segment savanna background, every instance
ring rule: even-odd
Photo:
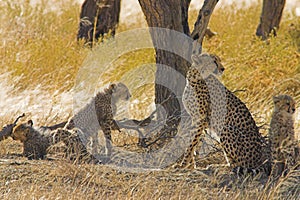
[[[76,40],[81,2],[73,0],[57,1],[31,1],[27,0],[17,1],[1,0],[0,5],[1,20],[0,27],[1,46],[0,51],[0,125],[11,124],[20,113],[26,113],[26,120],[33,119],[35,126],[50,125],[67,119],[72,115],[74,88],[79,70],[92,51]],[[280,185],[274,186],[269,190],[265,190],[259,181],[234,181],[229,184],[222,182],[221,175],[189,171],[175,172],[163,170],[158,171],[129,172],[108,166],[81,164],[74,164],[61,160],[28,161],[20,156],[11,157],[10,155],[22,155],[22,145],[10,138],[0,142],[0,199],[152,199],[269,199],[280,197],[279,192],[288,192],[290,187],[300,190],[299,181],[282,189]],[[226,69],[221,81],[245,102],[259,125],[262,125],[261,133],[266,134],[273,106],[271,97],[278,94],[290,94],[300,104],[300,20],[299,13],[300,1],[287,1],[277,38],[271,37],[267,43],[254,36],[261,10],[262,1],[220,1],[212,16],[209,26],[218,35],[204,42],[204,51],[219,55]],[[154,89],[153,84],[135,85],[137,79],[145,79],[154,82],[155,64],[154,49],[148,48],[125,53],[114,60],[109,67],[112,73],[104,74],[99,79],[103,84],[121,79],[130,87],[132,97],[128,107],[127,117],[139,119],[146,117],[153,111]],[[117,33],[147,26],[137,2],[122,0],[121,22],[118,27]],[[192,27],[202,3],[192,2],[189,19]],[[296,137],[300,140],[300,110],[298,105],[295,117],[295,127]],[[147,73],[141,71],[141,66],[150,65]],[[296,199],[300,196],[292,195],[285,198]],[[136,72],[125,78],[124,73]]]

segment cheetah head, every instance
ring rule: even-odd
[[[113,84],[111,84],[112,90],[112,98],[116,101],[126,101],[130,99],[131,95],[129,91],[129,90],[126,85],[120,82],[119,83]]]
[[[273,97],[274,107],[275,105],[274,111],[277,112],[283,112],[287,114],[294,114],[296,110],[295,106],[296,104],[294,100],[291,96],[287,95],[278,95]]]
[[[207,78],[210,75],[218,76],[222,75],[225,69],[221,62],[220,58],[216,55],[203,53],[204,54],[197,55],[193,55],[191,56],[192,60],[192,64],[191,68],[196,69],[201,75],[203,79]]]
[[[33,122],[34,121],[30,120],[26,123],[21,124],[14,128],[12,135],[12,138],[15,140],[20,140],[21,142],[25,142],[27,140],[30,133],[33,125]]]

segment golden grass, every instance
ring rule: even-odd
[[[220,175],[212,175],[208,176],[189,171],[184,173],[179,172],[163,171],[138,173],[134,172],[124,172],[110,167],[95,165],[76,165],[63,161],[27,161],[22,158],[4,159],[8,154],[21,153],[20,143],[8,139],[0,143],[0,182],[0,199],[107,199],[236,199],[268,199],[276,197],[276,191],[280,190],[274,186],[270,191],[263,191],[261,183],[255,182],[240,183],[229,180],[231,187],[227,188],[220,185],[227,171],[221,171]],[[270,38],[269,43],[263,42],[254,36],[260,13],[260,6],[255,5],[246,9],[237,10],[233,7],[215,10],[210,23],[210,28],[219,34],[215,37],[204,42],[205,51],[219,55],[223,61],[226,69],[223,79],[224,84],[232,90],[244,90],[236,94],[248,105],[258,122],[268,124],[273,106],[272,101],[272,95],[284,93],[291,94],[300,105],[300,85],[299,40],[300,18],[284,15],[277,38]],[[39,84],[43,91],[55,95],[68,91],[73,87],[78,71],[91,50],[76,42],[79,11],[80,6],[69,0],[59,3],[60,15],[50,11],[44,12],[47,7],[45,2],[34,8],[30,7],[27,0],[23,5],[5,0],[0,3],[1,18],[0,33],[2,40],[0,51],[0,73],[11,73],[13,88],[10,92],[16,95],[23,91],[34,89]],[[143,49],[124,54],[112,64],[111,73],[102,77],[104,83],[115,80],[119,80],[127,71],[137,68],[144,64],[156,62],[153,49]],[[142,104],[149,105],[153,99],[153,85],[149,84],[142,87],[134,88],[133,99],[138,99]],[[10,114],[9,110],[4,110],[5,115],[0,118],[0,124],[4,125],[12,122],[16,116]],[[146,115],[144,110],[139,112],[141,106],[133,105],[132,109],[134,118]],[[137,23],[132,25],[121,24],[118,29],[124,31],[141,26]],[[197,12],[192,11],[190,17],[191,25],[195,19]],[[44,116],[37,116],[41,119],[37,124],[49,122]],[[298,117],[295,125],[299,138],[300,126]],[[298,196],[288,196],[292,199]],[[34,115],[35,110],[29,115]],[[30,102],[35,104],[34,99]]]

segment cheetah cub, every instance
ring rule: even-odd
[[[44,159],[47,153],[47,149],[51,144],[52,139],[51,134],[47,132],[43,133],[42,133],[38,130],[34,128],[33,127],[33,123],[30,119],[27,123],[23,123],[15,127],[12,134],[12,138],[15,140],[20,140],[23,144],[23,155],[29,159]]]
[[[89,144],[85,144],[81,139],[78,134],[79,130],[75,128],[71,130],[68,130],[59,128],[53,131],[53,141],[55,144],[61,142],[65,143],[64,154],[65,158],[69,159],[75,163],[88,163],[93,164],[98,163],[98,160],[91,154],[87,148]]]
[[[92,100],[71,118],[65,126],[66,129],[70,130],[76,127],[76,128],[80,129],[80,132],[83,133],[85,138],[89,137],[93,138],[93,143],[96,144],[98,143],[98,130],[102,130],[104,134],[105,139],[105,143],[106,155],[110,155],[112,146],[111,143],[111,130],[120,130],[116,123],[114,119],[117,109],[117,103],[120,101],[128,101],[131,96],[129,90],[125,84],[120,82],[110,84],[104,91],[98,92],[96,96],[92,98]]]
[[[274,167],[273,170],[276,176],[281,175],[284,170],[296,164],[298,153],[299,155],[299,148],[295,139],[293,114],[295,113],[295,106],[296,104],[292,97],[288,95],[279,95],[273,97],[274,109],[271,120],[270,125],[269,136]]]
[[[80,162],[95,163],[97,162],[95,158],[89,153],[86,147],[81,140],[75,129],[71,130],[65,130],[60,128],[53,131],[45,131],[42,129],[34,129],[32,120],[30,120],[26,123],[20,124],[13,130],[12,137],[15,140],[20,140],[23,144],[23,155],[29,159],[44,159],[52,145],[62,142],[65,144],[65,156],[71,160],[80,163]]]

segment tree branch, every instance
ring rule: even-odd
[[[0,132],[0,141],[4,140],[5,139],[11,135],[14,127],[15,127],[19,119],[25,116],[24,112],[22,115],[17,117],[13,124],[6,125]]]
[[[197,20],[194,25],[194,29],[191,35],[191,37],[195,40],[193,48],[193,54],[200,54],[202,51],[202,44],[209,21],[215,7],[218,2],[218,0],[205,0],[203,5],[199,12]]]

